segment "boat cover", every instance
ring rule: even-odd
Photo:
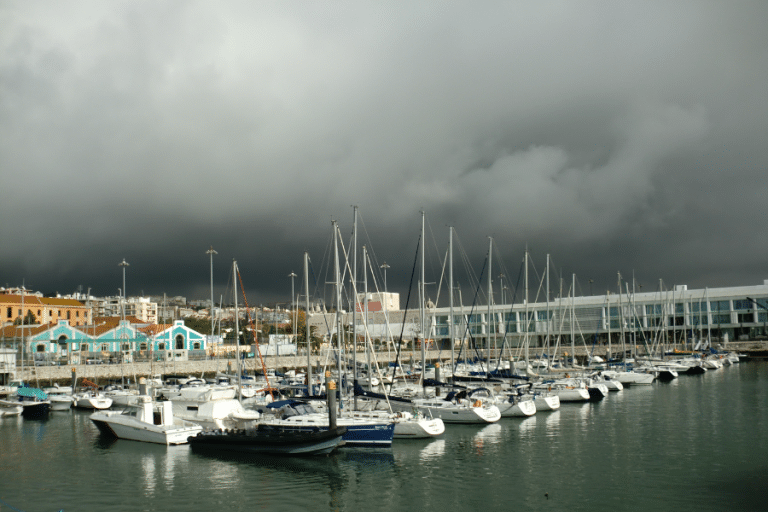
[[[48,400],[48,395],[40,389],[38,388],[25,387],[21,387],[17,389],[17,394],[20,396],[30,398],[37,398],[41,400]]]

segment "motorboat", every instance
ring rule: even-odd
[[[242,429],[248,427],[250,423],[256,421],[260,418],[260,414],[256,411],[245,409],[240,401],[235,398],[236,392],[235,387],[227,387],[195,386],[197,387],[181,388],[178,396],[173,397],[170,401],[173,405],[173,413],[176,417],[199,424],[208,429]]]
[[[72,388],[69,386],[63,386],[54,385],[56,386],[44,388],[43,390],[49,397],[51,404],[51,411],[65,411],[71,409],[74,399],[72,393]]]
[[[99,392],[93,391],[86,391],[74,394],[74,404],[75,408],[98,410],[108,409],[113,403],[112,399]]]
[[[172,403],[167,401],[157,402],[147,395],[139,395],[136,401],[136,405],[130,406],[121,411],[100,411],[92,413],[89,417],[101,432],[118,438],[169,445],[187,444],[189,437],[199,434],[204,428],[200,425],[174,417]]]
[[[110,385],[105,387],[104,391],[104,395],[112,400],[114,406],[124,406],[133,405],[139,403],[139,398],[140,394],[138,389],[127,388],[116,385]]]
[[[0,399],[0,417],[13,416],[20,416],[23,410],[23,406],[13,401]]]
[[[25,419],[47,419],[50,411],[51,402],[47,394],[39,388],[34,388],[26,386],[17,387],[15,394],[10,395],[9,400],[14,402],[23,407],[21,414]]]

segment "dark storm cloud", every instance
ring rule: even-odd
[[[516,3],[450,4],[416,3],[280,4],[167,2],[160,4],[126,2],[2,3],[0,9],[0,163],[3,171],[0,192],[0,284],[26,282],[39,289],[67,292],[83,285],[106,295],[122,285],[117,261],[131,262],[128,293],[209,294],[208,245],[218,249],[216,286],[225,287],[226,268],[234,257],[249,274],[254,300],[286,300],[292,271],[299,273],[304,249],[319,267],[329,240],[331,218],[339,219],[345,237],[351,232],[352,204],[358,205],[377,265],[388,262],[390,287],[406,293],[419,231],[419,209],[425,209],[432,229],[435,259],[444,257],[448,225],[455,226],[468,259],[480,271],[490,235],[515,273],[527,243],[539,269],[549,252],[563,274],[577,273],[583,289],[591,278],[597,291],[614,285],[616,272],[641,275],[646,285],[686,283],[692,286],[755,284],[768,277],[764,262],[768,102],[768,35],[763,26],[768,10],[763,3]]]

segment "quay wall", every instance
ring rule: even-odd
[[[41,366],[16,370],[17,377],[29,383],[38,381],[42,387],[50,382],[66,383],[70,381],[74,369],[78,379],[86,378],[99,384],[124,377],[131,380],[154,375],[167,375],[176,374],[183,375],[212,376],[219,372],[234,371],[235,363],[234,359],[208,359],[204,360],[157,362],[139,362],[120,364],[84,364],[63,366]],[[300,356],[264,356],[265,367],[284,371],[295,368],[305,372],[307,361],[306,355]],[[768,341],[728,342],[726,350],[744,353],[753,358],[768,358]],[[426,351],[427,361],[431,363],[440,360],[443,365],[450,364],[451,358],[450,351]],[[576,358],[584,357],[588,354],[604,356],[608,347],[586,347],[575,347]],[[314,368],[334,365],[334,359],[327,355],[312,355],[312,364]],[[421,356],[420,351],[408,351],[401,353],[400,362],[407,363],[420,360]],[[245,371],[250,373],[261,370],[261,363],[255,359],[247,359],[243,361]],[[395,359],[394,353],[378,353],[376,359],[380,365],[386,365]],[[357,363],[365,363],[365,353],[357,353]],[[530,357],[540,353],[540,349],[531,348],[529,352]],[[518,349],[512,349],[516,360],[522,356]],[[559,353],[570,353],[570,347],[561,347]],[[641,355],[645,347],[639,344],[637,350]],[[498,350],[492,352],[492,357],[498,357]],[[612,347],[615,355],[618,347]]]

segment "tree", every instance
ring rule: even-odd
[[[184,321],[185,326],[192,329],[201,334],[211,335],[211,327],[210,320],[197,318],[185,318]]]
[[[37,324],[37,319],[34,313],[30,310],[28,310],[26,315],[23,319],[23,325],[32,325]],[[13,321],[14,325],[22,325],[22,317],[18,317]]]

